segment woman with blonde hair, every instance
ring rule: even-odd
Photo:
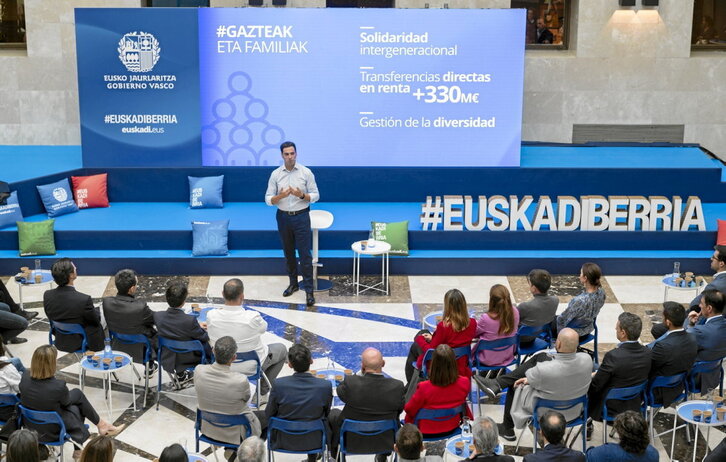
[[[466,300],[462,292],[457,289],[451,289],[445,294],[443,315],[433,334],[426,330],[420,331],[415,337],[405,366],[407,382],[411,382],[414,372],[412,362],[416,361],[417,369],[421,370],[424,355],[427,350],[434,349],[439,345],[445,344],[453,348],[470,345],[476,330],[476,321],[469,316]],[[460,357],[457,362],[459,375],[470,377],[471,372],[468,366],[468,357]]]
[[[477,323],[476,335],[482,340],[489,341],[516,336],[519,322],[519,313],[517,309],[512,303],[509,290],[501,284],[495,284],[490,288],[488,312],[482,314]],[[506,366],[514,359],[515,346],[500,351],[486,350],[479,352],[479,361],[485,366]]]

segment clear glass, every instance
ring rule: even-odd
[[[35,269],[36,271],[40,271],[41,269],[41,260],[39,259],[35,259]]]
[[[680,275],[680,262],[676,262],[678,261],[674,262],[673,271],[673,276],[675,277],[679,277]]]

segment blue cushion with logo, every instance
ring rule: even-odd
[[[205,177],[188,177],[190,192],[190,208],[223,208],[222,192],[223,188],[224,175],[219,176]]]
[[[229,220],[218,220],[220,221],[200,222],[192,222],[193,234],[193,245],[192,254],[195,256],[207,256],[228,255],[228,232]]]
[[[79,210],[74,198],[67,177],[57,182],[50,184],[37,186],[40,195],[48,216],[52,218],[64,214],[76,212]]]
[[[0,205],[0,229],[5,227],[14,225],[18,221],[23,221],[23,218],[19,204],[16,191],[13,191],[7,199],[6,201],[6,205]]]

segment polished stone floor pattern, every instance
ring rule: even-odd
[[[246,303],[250,309],[257,310],[267,320],[269,328],[263,339],[266,343],[281,342],[287,346],[302,342],[313,350],[315,369],[332,365],[358,370],[361,352],[369,345],[382,350],[386,360],[385,373],[404,381],[404,362],[411,341],[427,313],[442,309],[443,296],[450,288],[459,288],[464,294],[472,310],[479,314],[487,309],[489,288],[494,284],[502,284],[511,290],[515,304],[530,298],[527,280],[522,276],[390,276],[390,294],[365,293],[357,296],[350,276],[333,276],[333,290],[316,294],[317,306],[306,308],[304,293],[298,292],[287,298],[281,295],[288,281],[285,276],[239,276],[245,283]],[[116,462],[157,458],[165,446],[177,442],[194,451],[194,414],[197,406],[193,388],[183,390],[177,395],[163,394],[158,412],[154,406],[156,376],[147,402],[143,403],[143,382],[136,381],[136,397],[131,392],[132,372],[127,368],[119,373],[119,381],[113,384],[113,409],[109,410],[99,376],[90,375],[86,381],[85,392],[102,417],[128,426],[117,438]],[[642,342],[651,342],[650,329],[652,322],[659,322],[664,292],[660,276],[610,276],[602,279],[607,301],[598,318],[600,357],[616,345],[614,327],[618,315],[624,311],[637,313],[644,321]],[[25,308],[39,311],[40,315],[24,335],[29,343],[11,346],[12,353],[28,365],[34,348],[48,341],[48,324],[42,309],[42,296],[45,287],[23,287]],[[210,304],[221,303],[222,284],[232,276],[174,276],[187,282],[190,293],[187,306],[192,303]],[[147,300],[153,310],[165,310],[164,290],[171,277],[140,277],[138,296]],[[112,278],[105,276],[80,276],[76,282],[76,289],[90,295],[98,305],[102,297],[116,294]],[[560,297],[559,312],[565,309],[569,300],[581,290],[576,276],[554,276],[551,293]],[[71,388],[78,386],[79,367],[73,355],[60,356],[60,372]],[[520,449],[515,452],[514,444],[503,440],[505,452],[520,460],[532,447],[532,433],[525,431]],[[677,433],[675,459],[680,460],[690,459],[693,448],[682,430]],[[656,416],[656,430],[661,431],[672,428],[673,410],[667,410]],[[492,402],[482,404],[482,413],[501,422],[503,406]],[[661,454],[661,460],[669,460],[670,434],[656,439],[654,444]],[[670,291],[669,299],[685,303],[694,296],[693,291]],[[708,443],[712,449],[723,439],[725,428],[712,429]],[[1,277],[17,301],[19,286],[10,277]],[[602,444],[601,427],[597,424],[590,446]],[[300,456],[277,454],[276,459],[283,461],[301,460]],[[703,457],[705,438],[700,435],[697,457]],[[442,445],[433,445],[427,448],[430,453],[442,453]],[[213,459],[211,448],[202,444],[202,452]],[[372,457],[356,456],[352,460],[368,460]],[[289,375],[291,370],[285,367],[280,375]],[[447,461],[459,459],[448,454]],[[70,460],[70,449],[64,455]]]

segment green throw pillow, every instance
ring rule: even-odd
[[[56,249],[54,239],[54,218],[49,220],[38,222],[17,222],[19,241],[19,252],[20,256],[48,255],[56,255]]]
[[[406,256],[409,254],[408,239],[408,221],[404,221],[400,222],[387,223],[383,222],[371,222],[371,226],[373,231],[373,239],[379,241],[386,242],[391,245],[391,249],[390,253],[396,255],[402,255]]]

